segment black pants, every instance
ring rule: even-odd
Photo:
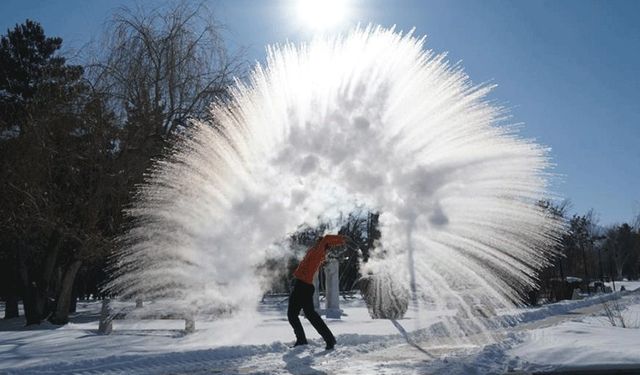
[[[289,322],[293,328],[296,338],[298,342],[306,342],[306,338],[304,330],[298,316],[301,309],[304,311],[304,315],[327,343],[334,343],[335,339],[332,333],[316,311],[313,305],[313,296],[315,288],[312,284],[308,284],[297,279],[293,281],[293,288],[290,295],[287,314]]]

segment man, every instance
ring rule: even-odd
[[[304,311],[305,316],[326,342],[326,349],[330,350],[334,348],[336,341],[332,333],[316,311],[313,304],[313,296],[315,288],[313,284],[313,278],[318,269],[325,259],[327,251],[332,247],[339,246],[345,244],[345,237],[340,235],[326,235],[317,242],[316,245],[309,249],[297,268],[294,272],[293,288],[289,297],[288,314],[288,318],[289,322],[293,328],[296,338],[295,346],[306,345],[307,341],[304,330],[298,316],[301,309]]]

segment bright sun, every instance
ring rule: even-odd
[[[347,9],[347,0],[298,0],[297,5],[297,11],[300,21],[308,28],[316,30],[326,30],[339,24],[346,17]]]

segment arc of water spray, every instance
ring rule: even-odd
[[[363,205],[380,213],[380,239],[361,272],[374,275],[383,304],[396,292],[410,291],[412,299],[435,311],[458,311],[460,317],[446,318],[442,330],[453,336],[484,329],[483,320],[473,316],[474,305],[482,304],[497,308],[513,306],[519,299],[519,290],[535,285],[537,269],[547,264],[562,225],[535,203],[548,197],[549,150],[521,137],[508,125],[506,112],[485,99],[492,87],[473,84],[459,66],[447,64],[445,57],[424,49],[425,39],[377,27],[366,27],[338,37],[320,37],[307,44],[269,47],[267,65],[255,67],[248,82],[238,82],[231,90],[231,101],[211,104],[211,121],[196,122],[169,159],[156,164],[129,213],[135,225],[122,239],[123,248],[114,259],[107,291],[127,299],[142,295],[159,301],[152,306],[173,311],[189,307],[191,312],[216,316],[256,304],[269,276],[256,271],[269,255],[291,253],[285,238],[303,223],[315,227],[320,217],[332,219]]]

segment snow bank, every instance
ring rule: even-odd
[[[624,308],[622,312],[631,328],[624,328],[612,326],[603,311],[599,311],[598,315],[586,316],[577,315],[572,319],[553,326],[531,330],[521,337],[521,342],[506,351],[508,355],[527,364],[522,369],[532,371],[537,371],[550,368],[561,370],[588,368],[592,370],[603,369],[640,369],[640,298],[634,293],[615,301]],[[602,298],[591,298],[594,301]]]
[[[535,309],[524,309],[519,322],[498,332],[496,343],[482,346],[461,344],[437,335],[438,320],[451,311],[432,311],[427,320],[410,309],[405,319],[399,321],[411,343],[387,320],[371,320],[362,299],[351,300],[342,304],[345,314],[342,320],[329,319],[327,323],[338,339],[337,349],[329,353],[323,351],[323,342],[305,319],[303,323],[311,342],[310,347],[291,350],[287,345],[294,340],[285,315],[286,304],[262,304],[257,314],[207,322],[196,322],[197,332],[191,335],[183,335],[184,322],[179,320],[115,320],[113,335],[103,336],[96,332],[99,303],[81,303],[72,324],[62,327],[46,325],[25,330],[14,320],[0,322],[0,374],[184,374],[243,373],[293,374],[318,372],[361,374],[381,373],[392,374],[420,373],[473,374],[505,373],[511,370],[540,371],[581,366],[629,366],[640,364],[640,330],[611,327],[603,315],[588,316],[601,310],[600,304],[614,295],[607,295],[576,301],[568,301]],[[640,297],[635,293],[620,293],[618,302],[625,308],[625,318],[631,322],[640,315]],[[517,315],[502,315],[514,319]]]

